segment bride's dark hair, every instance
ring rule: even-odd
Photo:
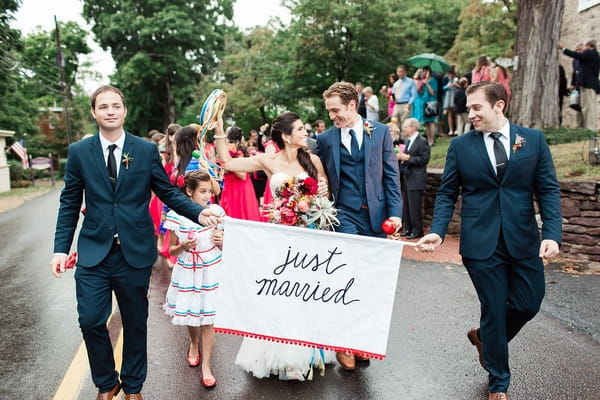
[[[293,123],[298,120],[300,120],[300,116],[298,114],[291,112],[284,112],[274,119],[271,125],[271,138],[281,150],[285,148],[285,143],[282,136],[284,134],[291,134],[293,129]],[[299,163],[308,174],[310,176],[315,179],[319,178],[317,169],[311,160],[310,154],[303,148],[299,148],[297,155]]]
[[[185,171],[192,157],[192,153],[197,147],[197,128],[193,125],[188,125],[178,129],[175,133],[176,152],[179,158],[179,163],[177,167],[177,176],[181,175],[185,176]]]

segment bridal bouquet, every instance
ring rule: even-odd
[[[270,222],[284,225],[305,227],[323,230],[331,229],[340,224],[336,217],[337,211],[330,200],[325,197],[317,195],[318,187],[318,182],[313,178],[309,176],[305,178],[291,177],[285,180],[276,188],[273,200],[270,204],[265,206],[265,213],[268,215]]]

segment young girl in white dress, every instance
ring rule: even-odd
[[[223,240],[222,230],[217,227],[205,227],[180,215],[172,210],[168,212],[164,226],[171,231],[170,240],[170,254],[177,256],[177,261],[173,269],[170,283],[163,308],[166,314],[172,317],[172,324],[187,326],[190,338],[190,343],[186,358],[190,367],[196,367],[201,363],[201,382],[204,387],[211,388],[217,384],[211,369],[211,358],[215,337],[213,323],[216,310],[215,297],[219,284],[215,274],[221,262],[221,251]],[[221,216],[225,214],[221,206],[209,204],[215,183],[207,172],[202,170],[195,170],[185,174],[182,190],[193,201],[205,207],[209,207]],[[200,353],[199,344],[200,337],[202,345]]]
[[[296,177],[301,178],[310,176],[319,181],[319,195],[324,196],[328,195],[326,176],[320,159],[307,151],[307,133],[303,123],[297,114],[290,112],[285,112],[277,117],[272,123],[271,138],[280,148],[280,152],[273,154],[263,154],[242,158],[230,158],[221,121],[219,119],[215,132],[215,145],[220,158],[224,161],[223,165],[226,170],[232,172],[250,172],[258,170],[264,170],[271,180],[270,184],[272,191],[285,179],[289,177]],[[245,337],[238,352],[235,363],[258,378],[268,377],[272,374],[283,380],[294,379],[303,380],[312,378],[312,367],[318,367],[323,372],[325,363],[332,362],[335,358],[335,353],[298,345],[273,342]]]

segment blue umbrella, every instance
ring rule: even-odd
[[[449,63],[442,57],[433,53],[424,53],[412,57],[408,59],[409,63],[414,66],[420,68],[427,66],[434,72],[444,73],[450,71],[451,67]]]

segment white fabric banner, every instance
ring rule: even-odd
[[[293,343],[339,351],[348,351],[382,359],[385,355],[403,244],[397,241],[227,218],[224,224],[224,242],[215,328],[216,332],[236,334],[270,340]]]

